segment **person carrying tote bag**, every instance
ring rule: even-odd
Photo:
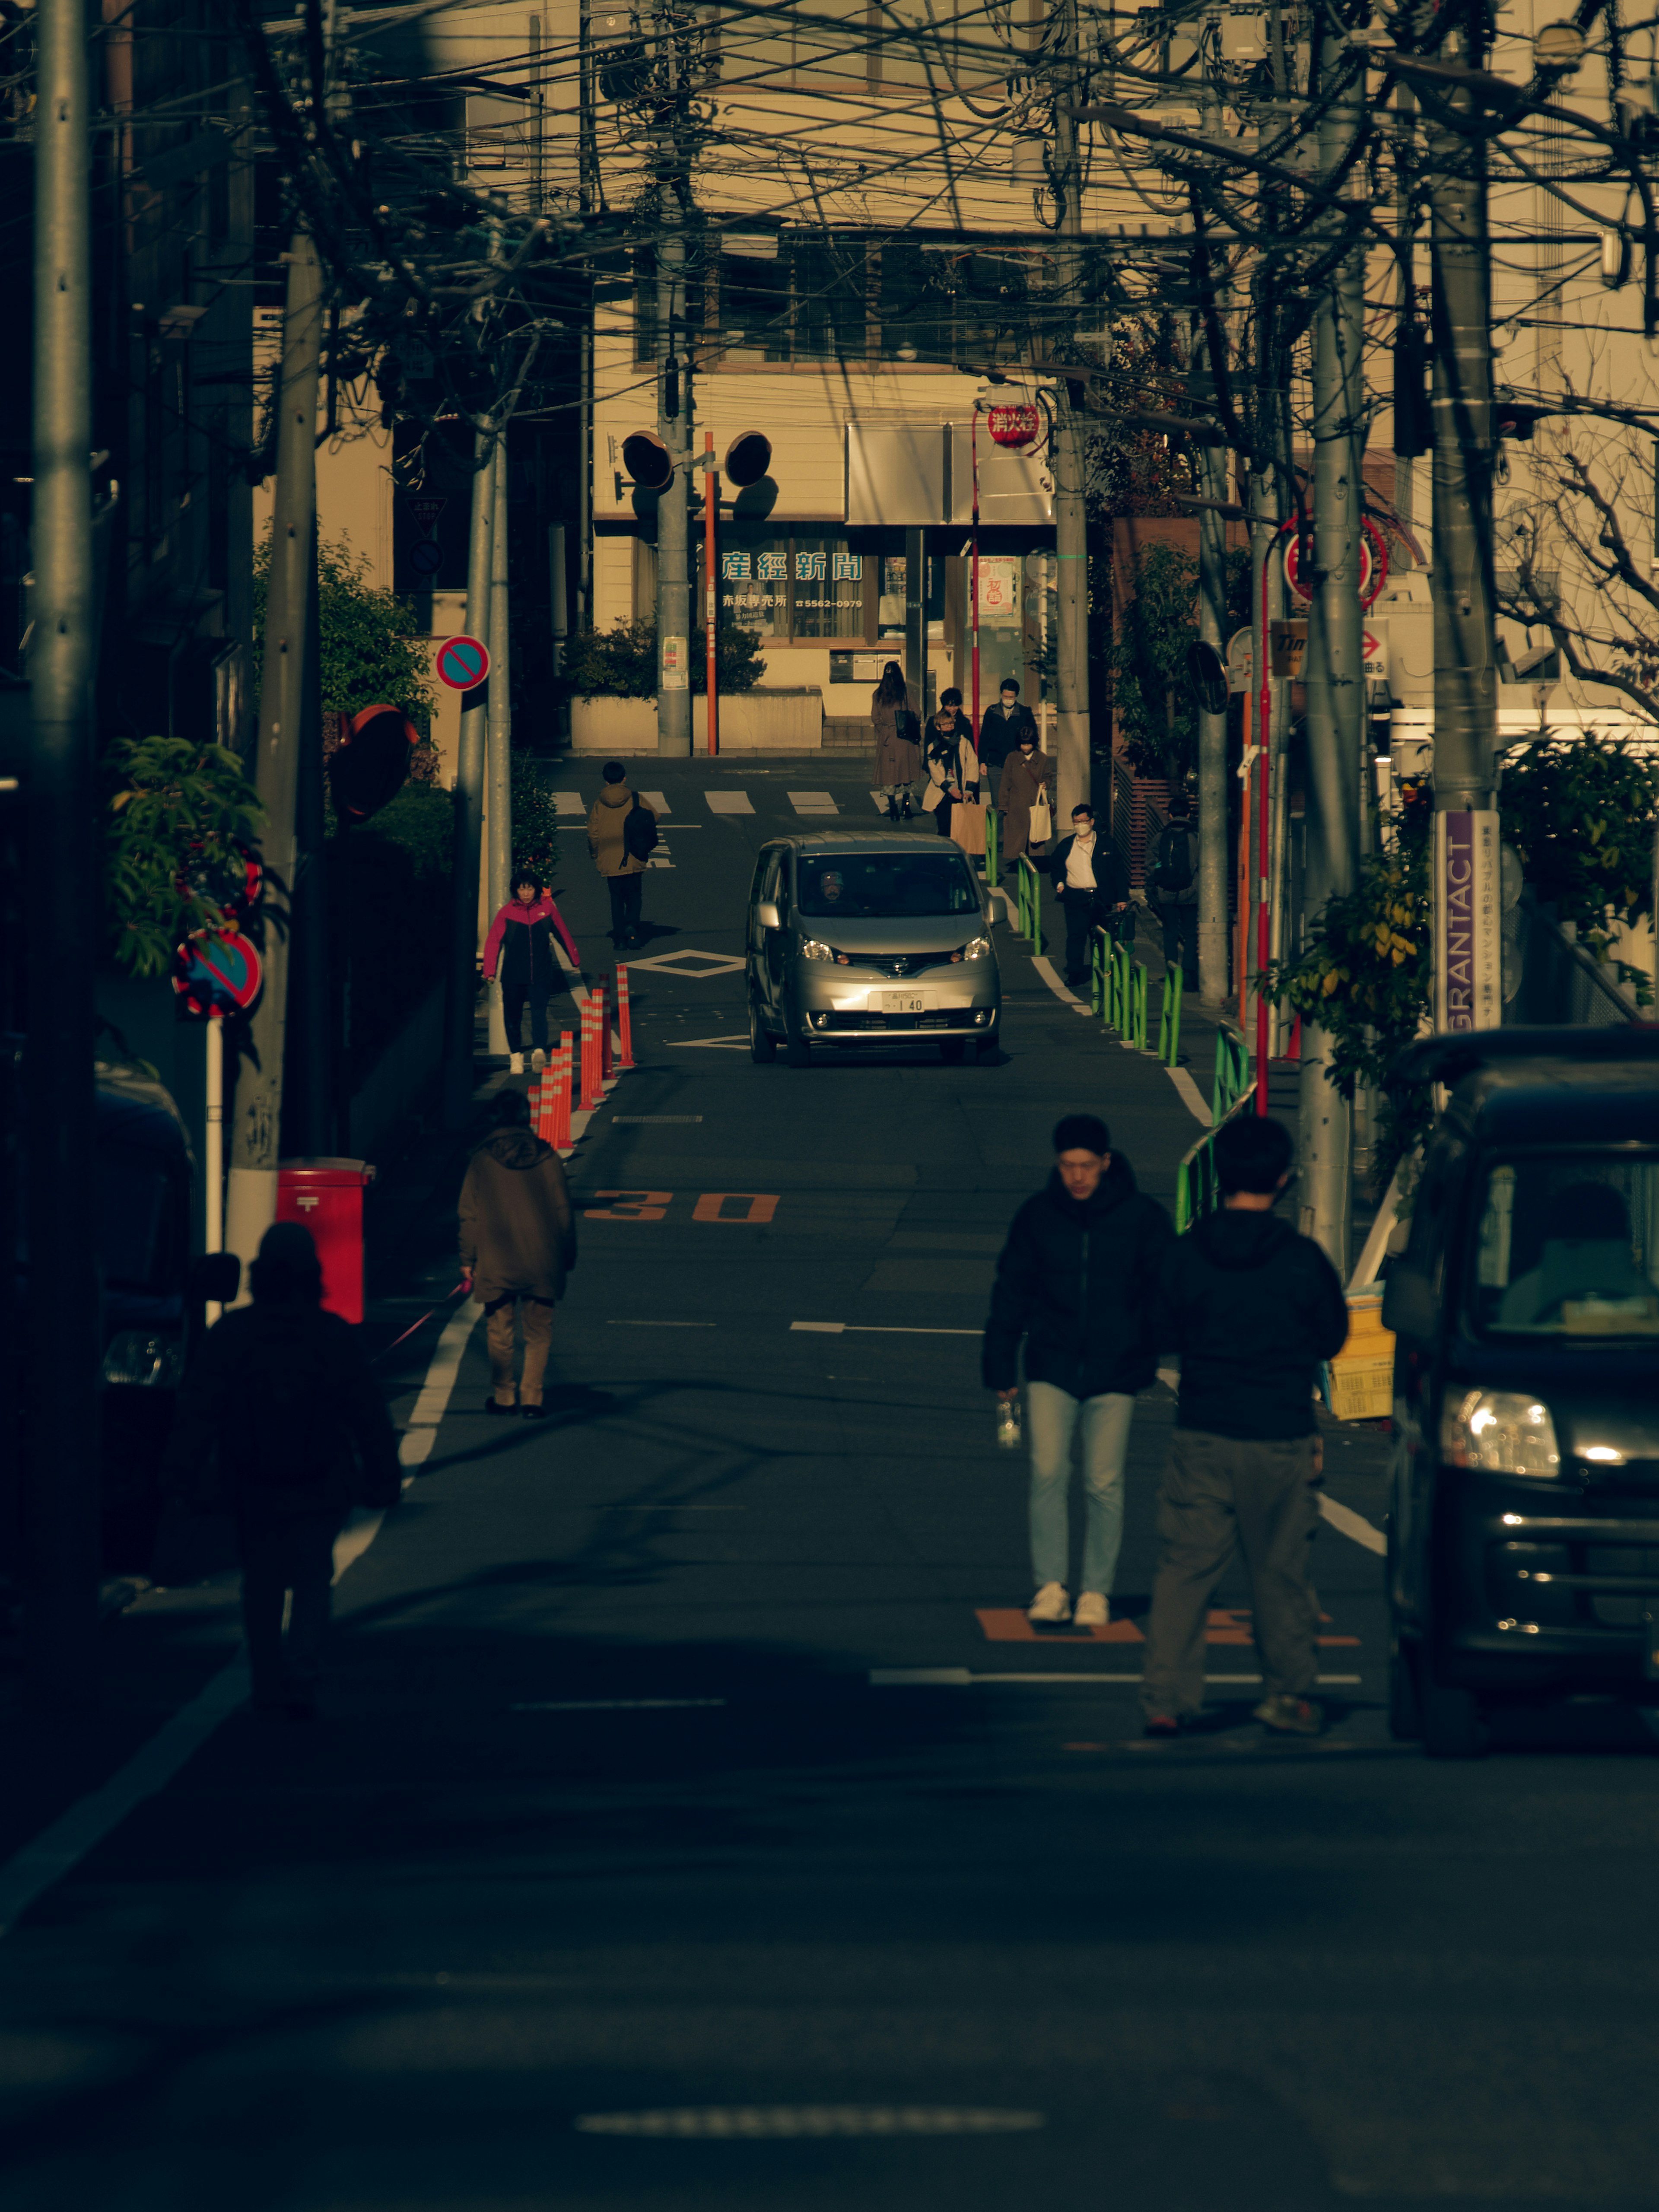
[[[1052,762],[1037,747],[1035,729],[1021,732],[1019,744],[1003,763],[996,801],[1004,818],[1001,848],[1005,861],[1012,866],[1030,849],[1046,847],[1053,836],[1052,805],[1049,798],[1053,777]]]
[[[942,707],[934,716],[927,751],[927,788],[923,801],[925,809],[933,813],[939,835],[954,837],[953,817],[966,800],[978,800],[978,761],[970,739],[959,735],[955,709]],[[982,815],[980,820],[981,851],[983,848]]]

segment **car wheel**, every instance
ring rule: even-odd
[[[784,1050],[787,1064],[793,1068],[804,1068],[811,1066],[811,1047],[797,1011],[793,1011],[786,1000],[784,1012]]]
[[[941,1040],[939,1046],[940,1060],[946,1065],[960,1064],[963,1060],[965,1052],[965,1040],[958,1038],[947,1038]]]
[[[1479,1698],[1471,1691],[1436,1681],[1431,1664],[1425,1659],[1419,1675],[1422,1743],[1425,1754],[1431,1759],[1464,1759],[1482,1757],[1491,1747],[1489,1731]]]
[[[1395,1741],[1420,1741],[1423,1732],[1419,1681],[1419,1661],[1414,1645],[1395,1639],[1389,1663],[1388,1690],[1388,1719],[1390,1735]]]
[[[757,1001],[751,996],[750,1003],[750,1046],[751,1060],[757,1064],[770,1064],[776,1059],[777,1041],[764,1027]]]

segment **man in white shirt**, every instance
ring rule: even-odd
[[[1088,981],[1091,931],[1097,926],[1111,927],[1128,907],[1128,890],[1124,866],[1113,842],[1098,837],[1093,808],[1085,802],[1072,811],[1073,832],[1056,846],[1049,867],[1066,919],[1066,978],[1073,989]]]

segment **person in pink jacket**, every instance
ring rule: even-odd
[[[512,900],[497,912],[485,943],[483,963],[484,978],[494,981],[499,971],[512,1073],[523,1072],[522,1019],[526,1000],[530,1006],[533,1067],[544,1066],[548,1040],[547,1003],[559,976],[551,935],[557,933],[575,969],[581,968],[577,948],[550,896],[527,876],[516,883]]]

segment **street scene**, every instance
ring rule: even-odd
[[[727,2212],[1133,2202],[1167,2211],[1647,2207],[1659,2158],[1644,1893],[1659,1802],[1659,528],[1655,33],[1589,1],[1559,22],[1509,9],[840,9],[234,7],[35,0],[4,24],[13,465],[0,483],[0,2212]]]

